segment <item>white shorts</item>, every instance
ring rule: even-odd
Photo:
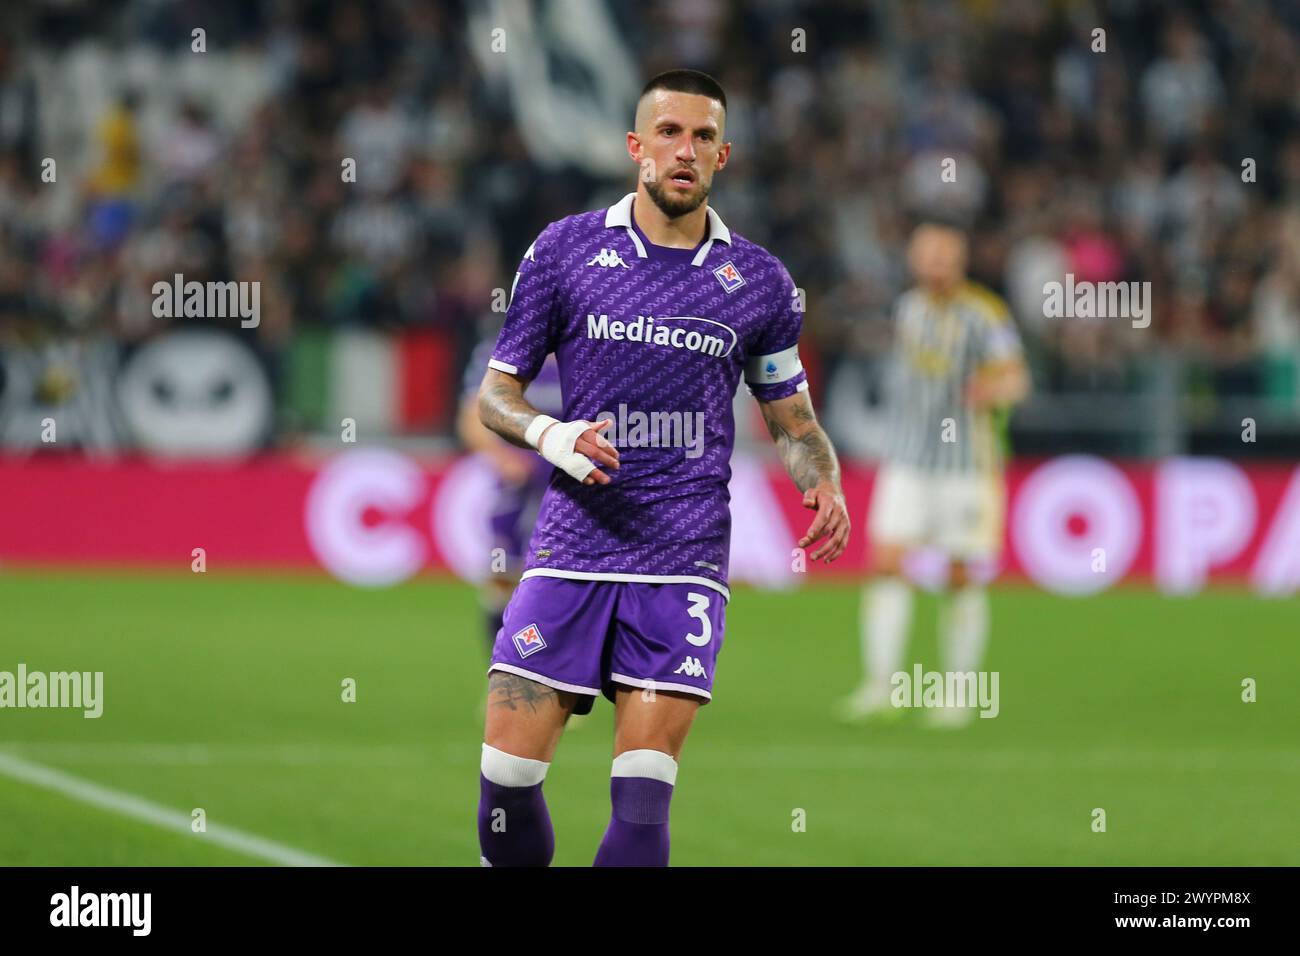
[[[926,471],[899,464],[883,463],[877,474],[870,507],[868,526],[872,541],[917,548],[934,547],[954,559],[969,560],[997,557],[1002,546],[1005,505],[1005,484],[1001,473],[943,473]]]

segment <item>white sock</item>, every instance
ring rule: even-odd
[[[678,764],[671,756],[663,752],[649,749],[638,749],[624,752],[613,759],[611,777],[639,777],[657,780],[675,786]]]
[[[902,668],[902,660],[910,626],[913,600],[912,588],[903,578],[894,576],[883,576],[877,578],[864,588],[860,622],[863,660],[867,674],[867,685],[873,694],[888,696],[893,675]]]
[[[982,665],[989,629],[989,610],[986,590],[983,586],[968,584],[957,589],[949,599],[941,618],[940,633],[941,649],[945,670],[952,672],[979,671]]]
[[[549,762],[516,756],[505,752],[484,743],[482,747],[481,772],[488,781],[501,787],[525,787],[534,786],[543,782],[549,769]]]

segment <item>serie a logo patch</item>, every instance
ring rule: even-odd
[[[730,294],[746,282],[732,262],[728,261],[713,271],[726,293]]]
[[[513,635],[512,639],[521,658],[526,658],[532,654],[545,648],[547,645],[536,624],[530,624]]]

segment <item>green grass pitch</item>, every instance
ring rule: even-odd
[[[929,730],[914,710],[892,726],[854,728],[833,721],[832,705],[857,679],[857,587],[824,585],[783,593],[738,589],[732,598],[713,702],[702,710],[684,753],[672,813],[673,865],[1236,865],[1300,863],[1300,690],[1300,604],[1221,590],[1178,600],[1135,589],[1072,600],[1009,584],[994,590],[989,669],[1000,671],[1001,714],[959,730]],[[106,709],[97,721],[66,710],[0,710],[0,752],[179,811],[203,808],[208,819],[301,851],[353,865],[478,865],[475,827],[484,661],[475,594],[462,583],[427,580],[384,591],[356,590],[321,577],[6,571],[0,574],[0,669],[104,671]],[[196,833],[170,831],[0,774],[0,865],[222,865],[260,862]],[[591,718],[565,736],[545,786],[557,835],[556,865],[589,865],[607,820],[612,708],[602,700]],[[919,603],[910,657],[936,670],[933,597]],[[357,702],[342,702],[341,681],[355,678]],[[1092,832],[1093,808],[1106,810],[1106,833]],[[1258,701],[1242,702],[1241,683],[1256,680]],[[805,832],[793,828],[796,809],[805,811]]]

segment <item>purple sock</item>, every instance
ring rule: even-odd
[[[674,786],[663,781],[642,777],[616,777],[611,778],[612,817],[594,862],[594,866],[667,866],[669,858],[669,806]]]
[[[549,866],[554,852],[554,833],[540,783],[531,786],[507,787],[490,782],[481,772],[481,793],[478,814],[478,828],[482,855],[492,867],[521,866]]]

